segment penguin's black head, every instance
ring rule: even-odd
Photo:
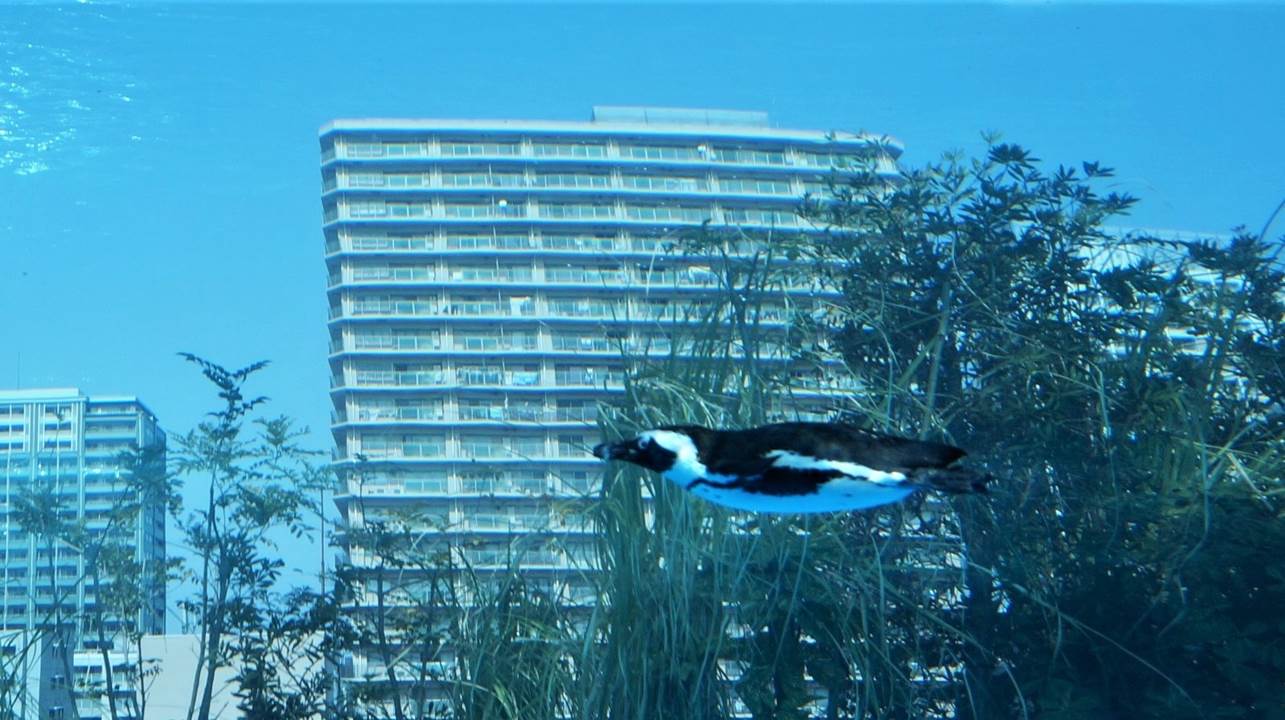
[[[647,469],[662,473],[673,467],[681,455],[690,455],[695,458],[695,445],[689,435],[675,428],[646,431],[633,438],[614,443],[603,443],[593,448],[593,454],[597,457],[606,460],[619,460],[631,463]]]

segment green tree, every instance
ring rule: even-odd
[[[993,143],[984,159],[969,162],[957,157],[906,174],[904,183],[891,189],[872,171],[836,189],[838,202],[811,202],[806,214],[831,229],[822,242],[803,242],[796,252],[815,261],[844,293],[838,316],[829,323],[830,349],[843,355],[861,387],[858,399],[865,416],[886,429],[944,437],[973,450],[1003,478],[988,503],[956,502],[967,557],[961,710],[972,717],[1199,717],[1216,707],[1225,716],[1277,717],[1282,711],[1280,631],[1263,610],[1285,599],[1278,579],[1285,542],[1277,501],[1281,475],[1281,275],[1274,258],[1279,244],[1242,232],[1227,242],[1180,242],[1150,237],[1118,237],[1103,225],[1135,204],[1132,197],[1096,191],[1112,174],[1095,162],[1045,173],[1026,149]]]
[[[242,673],[242,697],[256,713],[281,707],[267,702],[265,682],[282,692],[299,695],[310,685],[283,687],[273,684],[279,678],[266,676],[265,657],[276,652],[275,659],[284,663],[283,650],[308,646],[308,639],[296,635],[278,636],[269,617],[275,614],[275,591],[284,563],[275,552],[274,530],[285,530],[298,539],[306,533],[308,511],[316,512],[312,498],[317,472],[308,465],[313,454],[297,445],[300,435],[288,418],[254,419],[258,432],[249,435],[244,428],[251,412],[267,399],[245,397],[243,384],[267,363],[261,362],[233,371],[189,354],[183,354],[217,387],[224,406],[195,429],[177,438],[176,471],[181,477],[197,477],[205,482],[206,505],[179,518],[184,540],[197,559],[188,573],[196,594],[179,605],[193,617],[199,640],[195,675],[187,716],[201,720],[210,720],[217,669],[231,666],[238,655],[251,669]],[[294,713],[298,703],[287,705]]]

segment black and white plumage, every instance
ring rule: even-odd
[[[966,453],[954,446],[882,434],[848,425],[798,422],[768,425],[752,429],[724,431],[689,425],[663,426],[620,442],[599,444],[592,453],[603,460],[623,460],[657,472],[701,498],[741,510],[781,513],[812,513],[862,509],[899,501],[918,489],[928,488],[951,493],[983,492],[990,476],[966,469],[950,467]]]

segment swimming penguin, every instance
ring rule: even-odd
[[[789,422],[741,430],[718,430],[692,425],[673,425],[647,430],[630,439],[596,446],[592,453],[603,460],[623,460],[654,471],[700,498],[736,509],[772,513],[817,513],[864,509],[898,501],[923,488],[954,494],[985,492],[991,475],[951,466],[966,453],[950,445],[883,434],[848,425],[813,422]]]

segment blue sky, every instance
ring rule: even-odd
[[[215,400],[201,376],[174,354],[189,350],[230,366],[271,359],[254,390],[273,396],[272,408],[316,428],[317,444],[328,443],[324,270],[321,249],[317,127],[336,116],[502,117],[583,120],[595,103],[767,110],[777,126],[888,132],[904,141],[909,166],[930,161],[946,150],[979,151],[981,131],[995,130],[1052,163],[1102,162],[1118,170],[1117,187],[1143,198],[1129,224],[1220,232],[1242,223],[1258,228],[1285,193],[1285,61],[1278,49],[1285,7],[1274,5],[1144,5],[1009,3],[994,5],[612,5],[70,5],[0,6],[0,387],[77,386],[92,393],[138,394],[172,432],[192,426]]]

